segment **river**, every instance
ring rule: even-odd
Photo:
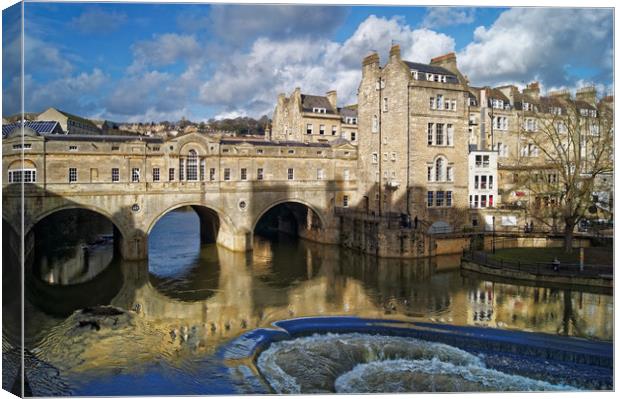
[[[475,274],[462,274],[459,255],[417,260],[379,259],[335,246],[318,244],[283,235],[256,237],[253,252],[235,253],[212,244],[200,245],[197,214],[184,210],[170,213],[160,220],[149,237],[149,261],[129,262],[114,256],[108,230],[100,230],[104,238],[97,243],[74,242],[74,249],[62,249],[64,256],[38,256],[33,278],[28,279],[25,332],[26,349],[34,358],[25,371],[32,391],[41,394],[100,395],[246,393],[253,390],[230,376],[228,366],[215,358],[214,353],[226,342],[252,329],[270,326],[274,321],[307,316],[343,315],[413,321],[427,321],[460,326],[480,326],[511,330],[539,332],[609,341],[613,339],[613,296],[576,290],[530,286],[515,282],[495,282]],[[98,305],[110,305],[132,312],[118,317],[119,324],[107,326],[94,319],[101,316],[79,310]]]

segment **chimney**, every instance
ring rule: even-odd
[[[335,111],[337,111],[337,91],[335,90],[331,90],[326,93],[326,96],[330,104],[334,110]]]
[[[390,50],[390,61],[400,61],[401,59],[401,54],[400,45],[398,44],[393,44]]]
[[[373,73],[378,71],[380,67],[379,65],[380,61],[379,57],[376,51],[373,51],[373,53],[365,57],[362,62],[362,74],[363,76],[368,73]]]
[[[570,100],[570,94],[569,90],[565,89],[561,90],[559,90],[553,91],[548,93],[549,96],[557,98],[564,100]]]
[[[523,90],[523,94],[531,97],[537,100],[539,99],[540,95],[540,89],[539,82],[535,81],[527,85]]]
[[[433,65],[442,67],[460,76],[460,71],[458,71],[457,66],[456,53],[452,52],[447,54],[433,58],[431,60],[430,64]]]
[[[577,90],[576,95],[576,100],[578,100],[586,102],[591,105],[596,106],[596,88],[593,86],[587,86]]]

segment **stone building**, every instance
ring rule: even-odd
[[[383,68],[376,52],[368,56],[362,62],[362,78],[358,92],[359,159],[360,189],[358,206],[371,213],[382,214],[396,213],[404,214],[431,222],[440,222],[452,225],[463,223],[463,211],[467,209],[468,186],[467,181],[468,125],[467,82],[458,69],[454,53],[432,59],[430,64],[415,63],[401,60],[400,46],[396,45],[391,48],[389,59]]]
[[[59,123],[64,131],[68,134],[75,134],[79,135],[84,134],[86,135],[101,134],[101,130],[90,120],[65,112],[52,107],[43,112],[37,116],[37,121],[55,121]]]
[[[337,103],[337,94],[335,90],[327,92],[325,96],[302,94],[300,88],[296,88],[288,98],[283,94],[279,94],[272,120],[271,139],[279,141],[314,142],[328,142],[340,139],[345,139],[355,144],[358,140],[357,133],[357,109],[355,105],[338,108]]]

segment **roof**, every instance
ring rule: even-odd
[[[498,99],[502,100],[507,103],[511,102],[510,101],[508,97],[502,92],[499,90],[494,88],[486,87],[487,94],[487,98],[490,99],[495,98],[493,99]]]
[[[585,109],[596,110],[596,107],[593,105],[585,101],[581,100],[575,100],[574,103],[576,108],[579,109]]]
[[[407,61],[403,61],[411,70],[415,70],[419,72],[437,74],[446,75],[447,77],[446,79],[447,83],[459,83],[457,76],[452,72],[442,67],[431,65]],[[426,80],[426,75],[419,75],[420,80]]]
[[[76,134],[72,135],[50,135],[46,136],[46,140],[78,141],[107,142],[117,142],[138,141],[142,141],[150,143],[162,143],[164,142],[163,138],[159,137],[146,136],[142,136],[104,135],[79,135]]]
[[[52,134],[55,132],[60,134],[64,133],[58,122],[54,121],[25,121],[25,126],[34,130],[37,134],[42,135],[47,135]],[[18,128],[21,126],[21,122],[13,122],[15,123],[3,124],[2,127],[2,137],[5,138],[12,131],[16,128]]]
[[[220,140],[220,144],[231,145],[245,143],[261,146],[266,146],[295,147],[320,147],[327,148],[331,145],[327,143],[307,143],[292,141],[274,141],[252,140],[242,140],[244,141],[236,140],[231,140],[227,138]]]
[[[514,106],[516,110],[522,110],[523,108],[522,104],[525,103],[533,104],[538,105],[540,101],[526,94],[519,93],[515,93],[514,96]]]
[[[78,121],[82,123],[91,125],[95,128],[97,128],[97,127],[91,120],[72,114],[69,113],[58,109],[55,110],[70,119]]]
[[[350,117],[357,117],[358,114],[357,109],[357,105],[353,106],[351,106],[340,108],[338,110],[340,114],[343,118]]]
[[[312,112],[314,108],[325,108],[327,113],[332,114],[336,113],[328,99],[324,96],[320,96],[312,95],[301,94],[301,101],[302,111]]]

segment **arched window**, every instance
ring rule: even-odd
[[[442,181],[445,179],[444,168],[444,162],[443,158],[439,157],[435,162],[435,181]]]
[[[188,181],[198,181],[198,159],[197,154],[195,150],[190,150],[187,158],[186,167],[186,176]]]

